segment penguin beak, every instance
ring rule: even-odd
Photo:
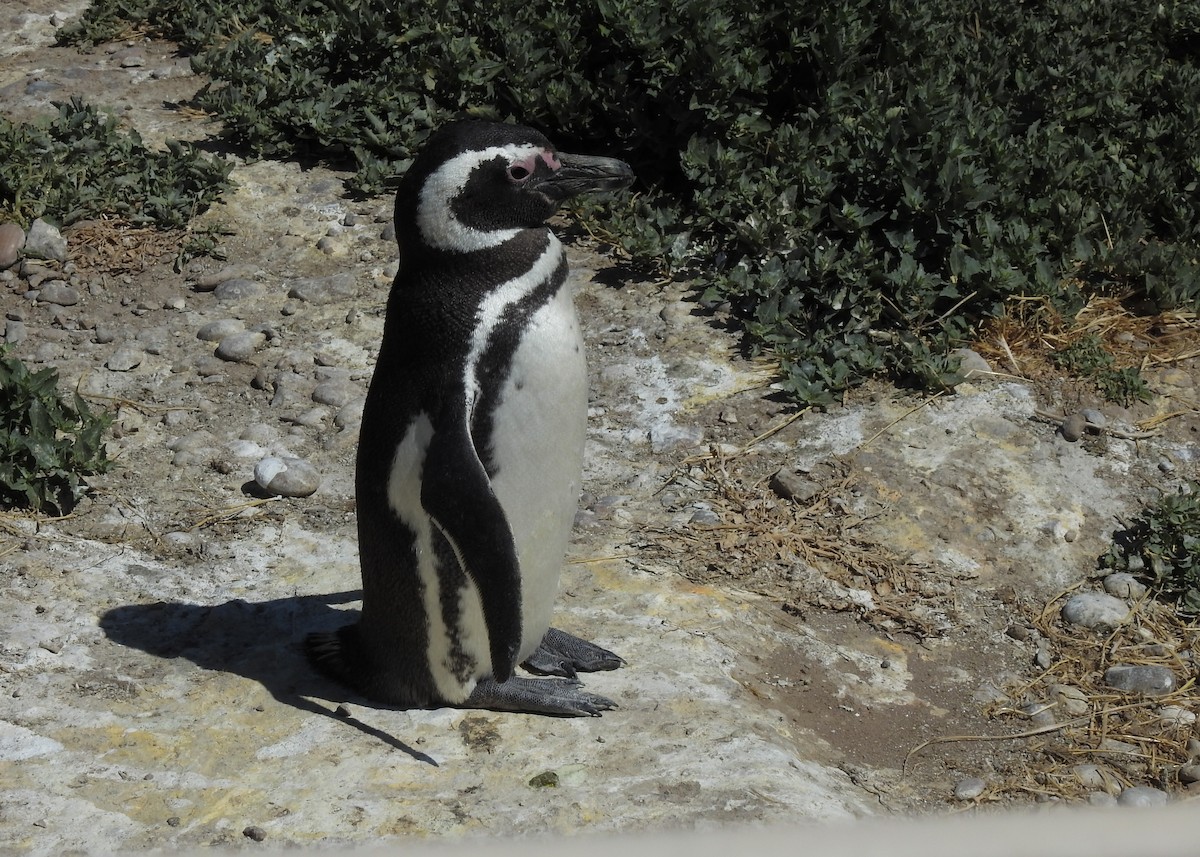
[[[635,179],[634,173],[628,164],[617,159],[597,156],[576,155],[559,152],[555,154],[561,167],[541,181],[536,189],[558,203],[582,193],[615,190],[629,186]]]

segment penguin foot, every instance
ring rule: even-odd
[[[626,662],[614,653],[558,629],[550,628],[536,650],[522,665],[526,670],[541,675],[551,675],[572,678],[579,672],[593,672],[617,669]]]
[[[583,716],[599,717],[603,711],[616,708],[617,704],[608,698],[583,691],[579,682],[572,679],[539,679],[513,677],[502,683],[498,683],[491,679],[480,679],[470,697],[457,707],[553,715],[566,717]]]

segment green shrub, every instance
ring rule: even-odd
[[[1114,368],[1114,358],[1105,348],[1101,339],[1093,334],[1088,334],[1051,355],[1051,362],[1060,367],[1093,380],[1102,394],[1109,400],[1128,406],[1135,400],[1150,401],[1153,395],[1135,367]]]
[[[93,412],[77,393],[72,406],[63,402],[57,393],[58,375],[55,369],[47,368],[32,372],[18,359],[7,356],[0,349],[0,506],[28,506],[36,511],[60,514],[71,510],[88,489],[82,476],[104,472],[110,464],[101,437],[111,422],[110,415]]]
[[[93,40],[137,23],[179,40],[213,81],[197,95],[198,104],[221,115],[227,140],[262,155],[342,159],[355,168],[358,188],[372,192],[391,184],[432,128],[456,114],[513,118],[542,127],[562,146],[625,154],[641,177],[647,193],[628,203],[582,209],[631,251],[696,279],[708,304],[728,301],[744,324],[751,350],[770,349],[782,359],[785,387],[801,401],[825,402],[869,374],[883,370],[926,386],[953,383],[955,364],[942,355],[1014,295],[1042,295],[1069,314],[1095,292],[1137,296],[1162,308],[1200,301],[1200,59],[1200,5],[1182,2],[980,0],[968,6],[953,0],[815,0],[786,4],[754,0],[603,0],[581,5],[549,0],[299,0],[96,0],[74,35]]]
[[[1182,610],[1190,614],[1200,614],[1200,482],[1191,482],[1176,493],[1164,496],[1156,505],[1145,510],[1130,527],[1115,534],[1113,547],[1101,559],[1101,566],[1134,572],[1145,579],[1163,595],[1177,602]]]
[[[115,215],[133,223],[158,225],[166,228],[184,226],[192,216],[207,209],[229,185],[228,177],[233,165],[204,155],[191,145],[168,140],[165,151],[148,150],[135,130],[120,130],[115,119],[73,96],[70,101],[56,104],[57,114],[29,123],[14,123],[0,115],[0,214],[27,224],[35,218],[46,216],[63,225],[88,216]]]

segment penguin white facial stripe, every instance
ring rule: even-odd
[[[468,410],[478,398],[479,391],[476,376],[476,368],[494,332],[503,318],[505,311],[544,284],[557,270],[562,258],[562,246],[553,233],[548,233],[547,245],[542,254],[528,271],[489,292],[477,311],[476,322],[465,366],[464,383],[468,398]]]
[[[511,162],[535,158],[540,154],[545,158],[545,149],[532,144],[488,148],[465,152],[447,161],[426,179],[420,190],[417,214],[417,225],[426,243],[438,249],[459,252],[470,252],[496,247],[518,235],[520,230],[514,228],[490,231],[481,231],[463,224],[455,216],[450,202],[462,192],[475,169],[480,165],[501,157]]]

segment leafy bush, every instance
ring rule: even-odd
[[[263,155],[344,158],[356,165],[358,188],[371,192],[391,183],[433,127],[456,114],[510,117],[542,127],[562,146],[621,153],[632,161],[649,192],[597,215],[628,250],[697,278],[707,304],[728,301],[745,325],[752,349],[770,348],[782,359],[786,389],[802,401],[823,402],[880,369],[931,386],[953,382],[955,365],[942,355],[1013,295],[1043,295],[1069,313],[1094,291],[1140,296],[1159,306],[1195,305],[1200,298],[1200,104],[1200,6],[1190,3],[979,0],[968,8],[953,0],[814,0],[786,5],[759,0],[600,0],[588,5],[550,0],[288,0],[97,0],[71,37],[95,40],[136,24],[181,41],[213,82],[198,94],[198,104],[221,115],[227,140]]]
[[[111,423],[110,415],[92,412],[84,400],[76,394],[73,406],[64,403],[57,393],[58,373],[52,367],[30,372],[23,362],[0,353],[0,503],[7,507],[26,506],[41,512],[65,513],[73,507],[88,489],[81,476],[104,472],[109,465],[102,441],[103,433]]]
[[[31,123],[14,123],[0,115],[0,214],[25,223],[46,215],[63,225],[85,217],[112,214],[134,223],[152,223],[164,227],[182,227],[196,214],[207,209],[229,185],[228,177],[233,165],[201,154],[190,144],[168,141],[166,152],[148,150],[135,130],[121,131],[115,119],[73,96],[69,102],[56,103],[57,114]]]
[[[1077,374],[1093,379],[1101,392],[1107,399],[1128,406],[1134,400],[1151,401],[1152,394],[1147,384],[1141,377],[1136,367],[1114,368],[1114,358],[1104,347],[1102,340],[1094,334],[1087,334],[1051,356],[1051,361],[1056,365]]]
[[[1134,572],[1146,579],[1189,614],[1200,614],[1200,482],[1192,482],[1176,493],[1164,496],[1156,505],[1148,509],[1126,530],[1114,534],[1114,545],[1101,560],[1102,566]]]

